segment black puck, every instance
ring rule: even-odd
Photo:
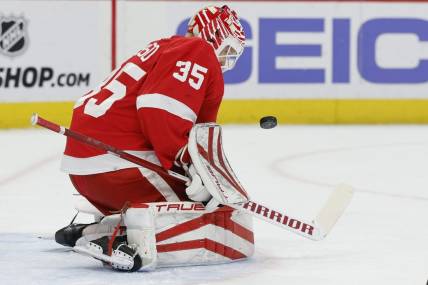
[[[265,129],[269,129],[273,128],[277,125],[277,121],[276,117],[272,116],[265,116],[260,119],[260,124],[261,128]]]

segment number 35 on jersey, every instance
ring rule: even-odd
[[[207,73],[208,69],[196,63],[193,63],[189,61],[177,61],[176,66],[180,68],[179,69],[178,71],[173,73],[173,77],[182,82],[186,82],[187,81],[190,86],[196,90],[199,90],[205,78],[205,74]]]

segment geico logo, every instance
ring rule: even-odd
[[[240,83],[248,80],[254,70],[253,66],[257,67],[258,83],[327,83],[326,75],[328,71],[331,75],[329,81],[334,84],[351,83],[351,72],[355,69],[361,78],[369,82],[381,84],[390,83],[419,83],[428,82],[428,58],[426,53],[422,54],[423,46],[428,46],[428,20],[413,18],[396,18],[374,18],[361,23],[358,21],[347,18],[335,18],[331,19],[317,18],[258,18],[258,34],[254,36],[252,27],[246,19],[240,19],[249,43],[234,69],[225,73],[225,83]],[[277,58],[284,58],[284,62],[291,57],[303,58],[307,57],[314,58],[318,57],[322,59],[323,68],[307,66],[296,68],[277,67]],[[396,38],[393,45],[378,51],[377,42],[382,35],[395,36],[404,34],[412,36],[405,39],[412,41],[413,50],[406,50],[400,47],[409,47],[401,42],[402,38]],[[395,58],[405,56],[413,66],[384,67],[377,60],[380,53],[391,53]],[[314,36],[314,43],[298,43],[288,44],[278,43],[277,38],[279,34],[285,34],[285,37],[293,38],[298,33],[305,33],[309,37]],[[331,35],[331,39],[327,39],[330,43],[328,47],[318,42],[319,34],[326,35]],[[177,34],[185,34],[188,18],[180,23],[177,30]],[[358,28],[357,33],[351,33],[351,26]],[[326,53],[326,49],[331,47],[331,51]],[[350,65],[356,62],[356,67]],[[256,51],[257,46],[257,56],[253,53]],[[253,37],[258,38],[252,41]]]
[[[205,211],[205,209],[204,205],[200,203],[187,202],[183,202],[181,203],[168,203],[155,205],[157,209],[158,212],[181,211]]]

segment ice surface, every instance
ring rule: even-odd
[[[350,206],[328,237],[320,242],[309,241],[261,221],[255,220],[256,255],[248,261],[216,266],[185,267],[161,270],[150,273],[122,274],[103,268],[98,261],[79,255],[55,243],[51,237],[57,229],[67,224],[74,213],[71,196],[74,190],[66,175],[58,170],[64,143],[64,137],[45,130],[13,130],[0,132],[0,285],[15,284],[170,284],[337,284],[426,284],[428,274],[428,126],[281,126],[267,131],[254,126],[225,126],[224,131],[224,144],[229,161],[254,200],[298,214],[307,219],[313,218],[327,198],[334,185],[344,182],[355,187],[356,192]]]

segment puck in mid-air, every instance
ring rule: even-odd
[[[265,129],[269,129],[273,128],[277,125],[277,121],[276,117],[272,116],[265,116],[260,119],[260,124],[261,128]]]

